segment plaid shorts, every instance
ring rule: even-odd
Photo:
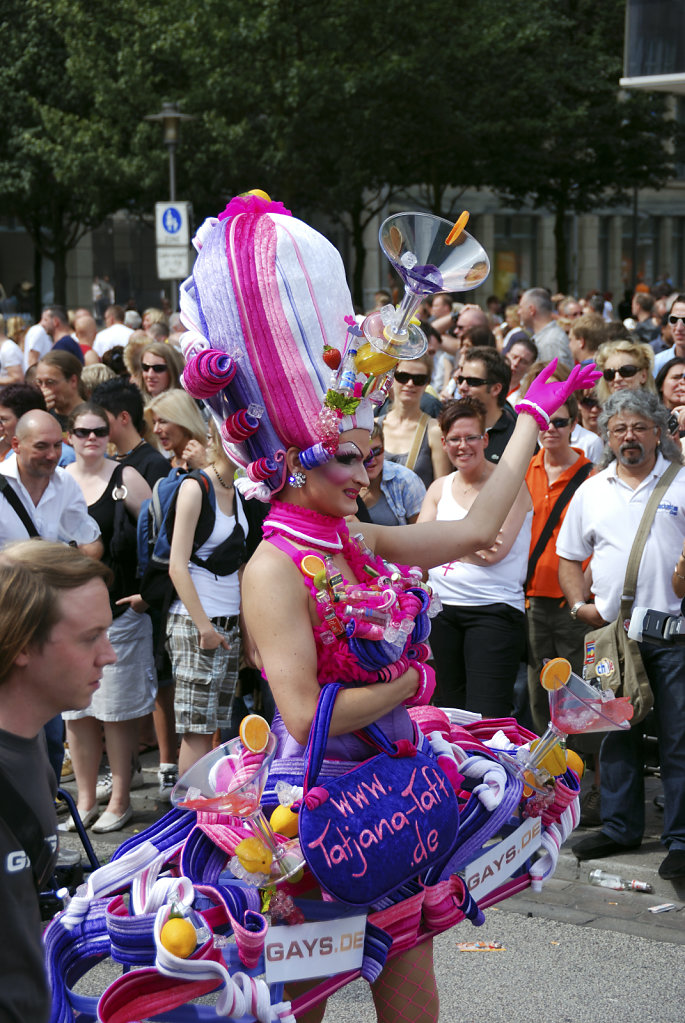
[[[174,704],[176,728],[179,735],[187,733],[209,734],[230,724],[232,702],[238,678],[240,651],[240,628],[239,623],[229,630],[215,624],[218,633],[227,639],[229,649],[220,646],[213,650],[201,650],[198,630],[189,616],[171,613],[168,617],[166,635],[175,686]]]

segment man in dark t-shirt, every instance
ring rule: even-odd
[[[107,582],[112,577],[106,565],[65,544],[27,540],[9,544],[0,553],[0,773],[4,794],[10,796],[0,810],[0,902],[6,939],[0,958],[0,1019],[48,1023],[51,1006],[42,949],[40,909],[37,894],[54,870],[57,848],[54,774],[50,766],[42,730],[45,723],[66,709],[86,709],[98,685],[103,667],[116,659],[107,634],[111,619]]]
[[[138,388],[131,382],[116,378],[97,385],[92,394],[92,401],[106,410],[110,424],[110,438],[117,450],[117,459],[124,464],[130,465],[138,471],[152,488],[157,480],[167,475],[170,470],[170,463],[163,455],[144,439],[143,434],[145,427],[142,396]]]

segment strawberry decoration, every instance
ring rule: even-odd
[[[339,368],[341,361],[341,355],[339,350],[329,345],[325,345],[323,352],[323,360],[330,369],[334,371]]]

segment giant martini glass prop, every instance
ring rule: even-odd
[[[548,691],[551,721],[543,735],[528,749],[518,749],[515,759],[503,753],[507,762],[523,779],[525,784],[538,792],[544,792],[554,776],[558,775],[559,755],[563,755],[559,745],[568,735],[621,730],[628,731],[634,711],[630,700],[625,697],[615,697],[611,690],[600,690],[590,685],[572,671],[570,663],[565,658],[554,658],[545,664],[541,672],[541,684]]]
[[[277,843],[272,829],[261,808],[260,802],[277,746],[276,736],[270,732],[266,748],[261,754],[247,749],[239,738],[229,740],[207,754],[194,764],[181,776],[172,790],[171,801],[174,806],[200,811],[230,814],[242,818],[252,831],[271,853],[272,860],[268,884],[276,884],[295,875],[305,863],[297,838]]]
[[[456,292],[476,288],[487,278],[490,268],[488,256],[482,246],[463,229],[468,219],[468,213],[463,213],[454,225],[448,221],[428,213],[401,213],[384,220],[378,235],[382,250],[404,282],[405,292],[401,303],[396,307],[388,305],[366,317],[362,325],[365,336],[374,349],[393,358],[409,360],[418,358],[426,351],[427,341],[419,326],[411,321],[420,303],[427,296],[441,291]]]

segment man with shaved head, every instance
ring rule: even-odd
[[[32,535],[75,545],[94,557],[100,557],[103,551],[98,524],[90,517],[80,488],[74,479],[58,466],[62,444],[62,431],[59,423],[53,415],[41,410],[33,410],[22,416],[18,423],[12,445],[17,458],[6,460],[0,466],[0,548],[12,540],[24,539]]]

